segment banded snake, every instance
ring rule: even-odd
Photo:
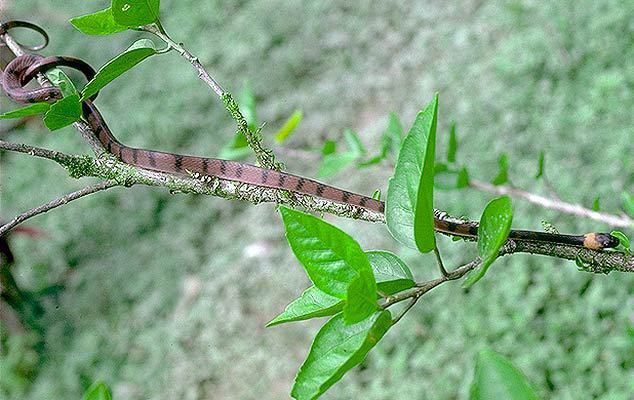
[[[137,167],[171,174],[207,176],[318,197],[340,203],[348,204],[383,214],[385,207],[384,202],[362,195],[344,190],[307,178],[283,172],[268,169],[240,162],[135,148],[124,145],[116,139],[93,102],[97,94],[82,103],[82,116],[91,128],[107,151],[123,162]],[[83,61],[75,58],[59,56],[44,57],[30,54],[26,54],[16,58],[7,65],[2,74],[2,86],[6,94],[15,101],[23,103],[52,102],[63,98],[59,88],[51,86],[28,89],[24,86],[40,73],[55,67],[64,66],[80,70],[89,81],[95,74],[95,70]],[[597,250],[619,246],[619,239],[607,233],[590,233],[583,235],[573,235],[523,230],[511,230],[508,238],[523,241],[533,241],[572,245]],[[462,221],[444,217],[441,213],[436,213],[435,228],[439,232],[466,238],[477,239],[478,227],[476,223]],[[43,29],[27,22],[19,21],[10,21],[0,25],[0,36],[10,29],[17,27],[31,28],[45,37],[44,45],[28,48],[35,51],[43,48],[48,42],[48,37]]]

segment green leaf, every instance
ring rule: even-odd
[[[411,271],[408,267],[399,257],[392,253],[387,251],[374,250],[365,252],[372,267],[378,290],[390,295],[412,287],[415,285]]]
[[[282,143],[293,133],[295,129],[301,121],[303,115],[301,110],[295,110],[291,116],[284,124],[275,134],[276,141]]]
[[[349,152],[359,157],[366,154],[366,150],[361,141],[357,133],[350,129],[345,129],[343,135]]]
[[[490,201],[487,205],[481,217],[478,232],[478,250],[482,263],[477,269],[472,271],[466,279],[463,285],[466,288],[471,286],[483,277],[489,267],[498,256],[500,249],[506,241],[510,232],[512,220],[512,205],[509,197],[504,196]]]
[[[623,204],[623,209],[629,216],[634,218],[634,196],[627,192],[622,192],[621,195],[622,200]]]
[[[454,122],[451,126],[450,131],[449,142],[447,154],[447,161],[450,163],[455,163],[456,161],[457,144],[456,131],[456,123]]]
[[[438,94],[436,93],[433,103],[433,110],[428,119],[432,119],[424,125],[430,124],[426,131],[425,150],[425,154],[422,174],[418,188],[418,194],[414,218],[414,232],[416,244],[421,253],[426,253],[431,251],[436,247],[434,226],[433,199],[434,177],[435,148],[438,106]]]
[[[253,152],[249,146],[245,136],[243,132],[237,131],[234,136],[232,141],[224,146],[220,151],[219,158],[227,160],[236,160],[243,159],[249,156]]]
[[[88,35],[107,35],[120,32],[128,29],[126,26],[120,25],[115,22],[112,11],[110,7],[97,12],[76,17],[71,19],[70,22],[73,26],[81,32]]]
[[[499,157],[498,162],[499,168],[497,176],[493,179],[492,183],[495,185],[501,185],[508,182],[508,156],[505,154],[503,154]]]
[[[304,320],[319,317],[334,315],[342,310],[344,302],[340,299],[329,295],[320,290],[316,286],[312,286],[304,291],[301,296],[289,304],[282,313],[269,322],[266,326],[269,327],[288,322]]]
[[[433,233],[433,215],[432,208],[435,140],[438,98],[437,93],[433,100],[423,111],[419,112],[414,123],[403,142],[395,168],[394,176],[389,180],[386,207],[386,220],[388,229],[393,237],[401,243],[413,248],[417,248],[421,251],[431,251],[435,246],[435,241]]]
[[[385,160],[385,155],[381,154],[378,155],[373,157],[365,161],[359,162],[357,165],[358,167],[363,168],[373,165],[377,164],[383,160],[384,158]]]
[[[594,211],[599,211],[600,209],[600,198],[598,195],[594,200],[593,202],[592,209]]]
[[[326,178],[334,175],[341,171],[352,164],[358,157],[358,155],[350,152],[344,152],[346,153],[337,154],[335,153],[326,155],[323,159],[317,174],[318,178]]]
[[[612,230],[611,235],[619,239],[620,243],[616,250],[620,250],[625,252],[628,254],[632,253],[631,252],[631,246],[629,238],[623,232],[619,231],[613,231]]]
[[[382,190],[378,189],[374,191],[372,195],[372,198],[376,200],[381,200],[381,191]]]
[[[446,164],[440,163],[436,163],[435,168],[434,187],[445,190],[451,190],[463,188],[469,186],[469,176],[466,167],[464,167],[458,170],[449,168]]]
[[[52,104],[42,120],[49,130],[53,131],[69,125],[79,120],[82,114],[82,108],[78,95],[70,95],[72,96],[65,97]]]
[[[373,275],[370,271],[370,278],[365,274],[360,274],[350,282],[347,288],[346,301],[343,308],[344,321],[348,324],[353,324],[362,321],[379,309],[377,301],[377,285]]]
[[[540,179],[538,178],[543,177],[544,171],[544,162],[545,156],[544,151],[541,151],[540,154],[538,162],[538,169],[535,179]]]
[[[137,27],[149,24],[158,21],[159,17],[160,0],[112,0],[112,12],[114,19],[117,24],[129,27]]]
[[[141,39],[133,44],[130,48],[116,57],[100,68],[94,78],[83,88],[81,101],[84,101],[103,88],[109,83],[151,55],[157,54],[156,50],[153,46],[152,42],[147,39]],[[151,44],[151,47],[145,47]]]
[[[332,154],[336,152],[336,141],[335,141],[331,139],[327,139],[324,143],[323,147],[321,152],[323,156],[328,156],[326,155]]]
[[[112,396],[110,388],[106,384],[102,382],[96,382],[84,393],[83,400],[112,400]]]
[[[388,138],[389,145],[389,149],[395,157],[398,157],[399,151],[401,147],[402,143],[403,130],[399,119],[397,114],[392,112],[389,116],[388,125],[387,129],[384,136]]]
[[[314,286],[311,286],[298,298],[289,304],[283,312],[266,325],[268,327],[284,323],[337,314],[343,309],[344,301],[323,292]],[[391,252],[375,250],[366,252],[376,280],[378,290],[388,295],[394,294],[406,289],[413,287],[415,283],[411,272],[405,263]]]
[[[62,93],[63,97],[68,97],[74,95],[79,96],[79,93],[70,79],[63,71],[57,68],[55,68],[45,73],[53,85],[59,87]]]
[[[48,111],[50,107],[50,104],[43,102],[37,103],[26,106],[15,110],[9,111],[0,115],[0,119],[20,118],[40,114]]]
[[[286,229],[286,236],[290,246],[296,256],[317,288],[330,295],[348,301],[343,311],[347,322],[360,319],[365,311],[377,308],[376,297],[376,284],[368,258],[356,241],[346,233],[316,217],[284,207],[279,207]]]
[[[219,158],[227,160],[242,160],[248,157],[252,152],[251,148],[246,146],[242,147],[234,147],[230,144],[222,148],[218,156]]]
[[[351,325],[346,324],[342,314],[338,314],[331,319],[320,329],[313,342],[308,356],[300,368],[291,393],[292,397],[299,400],[315,399],[343,377],[346,372],[363,361],[367,354],[383,336],[392,325],[392,320],[389,311],[385,310],[376,313],[362,321]]]
[[[469,185],[469,176],[466,167],[463,167],[458,173],[458,175],[456,183],[456,188],[461,188],[468,187]]]
[[[500,399],[511,400],[537,400],[538,398],[526,378],[511,362],[501,355],[491,350],[486,349],[479,352],[476,362],[474,379],[471,387],[470,400],[496,400]]]
[[[259,125],[257,116],[256,107],[256,99],[249,82],[245,82],[245,83],[241,92],[238,99],[238,103],[241,111],[247,123],[248,127],[252,131],[256,131]],[[246,147],[246,138],[244,141]]]

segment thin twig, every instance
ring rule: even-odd
[[[502,185],[497,186],[486,182],[470,179],[469,184],[472,188],[498,195],[507,195],[525,200],[531,203],[536,204],[544,208],[552,209],[566,213],[591,219],[606,223],[613,227],[628,228],[634,227],[634,219],[624,215],[620,216],[591,210],[577,204],[574,204],[541,196],[518,188]]]
[[[476,257],[476,259],[450,272],[445,276],[425,282],[417,284],[416,287],[408,291],[401,292],[389,297],[389,298],[381,307],[385,309],[395,304],[410,298],[420,297],[434,288],[446,282],[455,280],[460,278],[475,268],[480,264],[480,259]]]
[[[260,129],[254,130],[250,129],[247,122],[238,105],[229,92],[226,92],[210,74],[206,70],[200,62],[198,58],[184,48],[184,44],[175,42],[166,32],[159,21],[156,23],[147,25],[142,27],[141,29],[154,34],[164,41],[172,49],[178,53],[191,64],[198,73],[198,77],[210,87],[221,99],[232,117],[236,122],[238,126],[238,132],[244,135],[249,146],[253,150],[260,165],[266,168],[279,171],[283,169],[283,165],[277,161],[274,152],[263,145]]]
[[[449,274],[448,273],[443,264],[438,247],[434,247],[434,251],[436,258],[437,264],[441,273],[443,276],[447,276]]]
[[[176,51],[192,65],[197,70],[199,79],[203,80],[221,99],[226,92],[224,90],[208,72],[203,67],[198,58],[185,49],[182,43],[175,42],[165,31],[160,23],[147,25],[141,28],[144,30],[153,33],[164,41],[170,47]]]
[[[405,308],[392,322],[393,325],[399,322],[402,318],[416,303],[421,296],[422,295],[414,295],[411,299],[410,303],[405,307]]]
[[[21,223],[28,219],[80,198],[87,195],[119,185],[116,181],[105,180],[98,184],[86,187],[82,189],[40,205],[20,214],[4,225],[0,226],[0,236],[2,236]]]

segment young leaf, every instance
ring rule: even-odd
[[[269,327],[288,322],[304,320],[319,317],[333,315],[341,311],[344,303],[341,299],[328,295],[314,286],[312,286],[304,291],[301,296],[289,304],[282,313],[269,322],[266,326]]]
[[[79,120],[82,114],[82,108],[79,100],[79,96],[75,94],[61,99],[51,105],[50,108],[44,116],[43,121],[49,130],[53,131],[71,124]]]
[[[95,77],[83,88],[81,101],[84,101],[99,91],[109,83],[148,57],[158,53],[153,46],[152,42],[147,39],[141,39],[133,44],[130,48],[116,57],[100,68]]]
[[[430,117],[429,127],[426,131],[425,150],[424,162],[419,186],[414,218],[414,232],[416,244],[421,253],[425,253],[431,251],[436,247],[434,225],[433,202],[434,173],[435,149],[438,105],[438,94],[436,94],[433,103],[433,111]]]
[[[456,188],[463,188],[469,186],[469,176],[466,167],[464,167],[458,172],[458,176],[456,182]]]
[[[314,286],[305,290],[302,295],[287,306],[284,312],[267,324],[268,327],[284,323],[337,314],[343,309],[344,301],[323,292]],[[391,252],[375,250],[366,252],[376,280],[378,290],[388,295],[394,294],[414,286],[413,278],[411,272],[405,263]]]
[[[336,152],[336,141],[335,141],[331,139],[327,139],[324,143],[323,147],[321,151],[322,155],[325,156],[332,154]]]
[[[81,32],[88,35],[107,35],[120,32],[128,29],[126,26],[120,25],[115,22],[112,12],[110,7],[94,13],[76,17],[71,19],[70,22],[73,26]]]
[[[84,393],[83,400],[112,400],[112,396],[111,392],[109,388],[105,383],[101,382],[96,382]]]
[[[451,190],[463,188],[469,186],[469,177],[465,166],[459,170],[449,168],[446,164],[440,163],[436,163],[435,168],[434,187],[445,190]]]
[[[346,372],[363,361],[367,354],[383,336],[392,325],[392,320],[389,311],[385,310],[376,312],[364,320],[355,324],[349,325],[345,324],[342,314],[338,314],[332,318],[320,329],[313,342],[308,356],[300,368],[291,393],[292,397],[299,400],[316,399],[335,383],[341,379]]]
[[[232,141],[223,147],[220,152],[219,158],[229,160],[236,160],[243,159],[250,155],[252,152],[251,148],[248,145],[246,138],[242,132],[236,132]]]
[[[302,119],[302,110],[295,110],[291,116],[284,124],[275,134],[275,138],[277,142],[281,143],[285,141],[287,137],[289,137],[293,132]]]
[[[447,154],[447,161],[450,163],[455,163],[456,161],[457,144],[456,131],[456,124],[455,122],[451,124],[449,142]]]
[[[37,103],[26,106],[15,110],[9,111],[0,115],[0,119],[20,118],[40,114],[48,111],[50,107],[50,103],[40,102],[42,103]]]
[[[377,296],[377,284],[372,274],[371,280],[364,274],[360,274],[350,282],[347,288],[346,301],[343,308],[343,316],[346,324],[353,324],[362,321],[379,309],[378,304],[376,300]]]
[[[386,220],[388,229],[393,237],[401,243],[413,248],[417,248],[422,252],[432,250],[435,246],[435,241],[433,233],[433,212],[432,208],[435,138],[437,115],[437,94],[432,101],[423,111],[419,112],[414,123],[403,142],[398,158],[393,177],[389,179],[386,206]]]
[[[245,119],[247,123],[249,129],[253,131],[257,130],[258,126],[258,121],[256,109],[256,99],[254,94],[249,83],[246,81],[241,92],[238,99],[238,103]],[[245,147],[246,145],[246,139],[244,139]]]
[[[159,17],[159,12],[160,0],[112,0],[112,12],[114,19],[117,24],[129,27],[137,27],[158,21]]]
[[[346,152],[338,154],[334,153],[324,156],[324,157],[320,166],[317,174],[318,178],[326,178],[334,175],[341,171],[353,163],[359,156],[355,154],[350,152]]]
[[[320,219],[313,216],[284,207],[279,207],[286,229],[286,236],[290,246],[296,256],[317,288],[330,295],[347,301],[346,321],[351,321],[361,317],[362,313],[377,307],[376,300],[376,284],[368,258],[356,241],[344,232]],[[354,294],[350,299],[349,294]]]
[[[372,195],[372,198],[376,200],[381,200],[381,191],[382,190],[378,189],[374,191]]]
[[[465,288],[469,287],[483,277],[489,267],[497,257],[502,246],[505,243],[510,231],[512,220],[512,205],[509,197],[504,196],[490,201],[487,205],[481,217],[478,232],[478,249],[479,255],[482,261],[481,265],[470,273],[463,284]]]
[[[357,133],[350,129],[345,129],[343,134],[349,152],[358,156],[362,156],[366,154],[366,150],[361,141]]]
[[[68,97],[74,95],[79,96],[79,93],[70,79],[63,71],[57,68],[55,68],[45,73],[53,85],[58,87],[62,93],[63,97]]]
[[[621,195],[622,200],[623,204],[623,210],[630,216],[634,218],[634,196],[627,192],[622,192]]]
[[[616,250],[621,250],[629,254],[631,253],[631,246],[629,238],[622,232],[620,231],[613,231],[612,230],[611,235],[619,239],[620,243]]]
[[[540,154],[538,162],[538,169],[535,179],[538,179],[543,176],[544,172],[544,160],[545,156],[544,151],[541,151]]]
[[[391,252],[376,250],[366,252],[376,280],[378,290],[387,294],[393,294],[412,287],[415,285],[411,271],[405,263],[397,256]]]
[[[593,202],[592,209],[594,211],[599,211],[600,209],[600,198],[598,195],[594,200]]]
[[[371,158],[365,161],[362,161],[357,163],[357,167],[362,168],[377,164],[383,160],[385,159],[385,155],[382,151],[382,153]]]
[[[398,115],[392,112],[389,116],[388,126],[384,136],[388,138],[389,145],[389,149],[395,157],[397,157],[402,144],[403,131]]]
[[[524,375],[508,360],[501,355],[491,350],[481,350],[478,355],[476,362],[474,379],[471,387],[470,400],[491,400],[495,399],[516,400],[537,400],[538,398]]]
[[[499,169],[497,175],[492,182],[495,185],[502,185],[508,181],[508,157],[506,154],[502,154],[498,160]]]

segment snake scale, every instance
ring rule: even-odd
[[[82,103],[82,117],[89,125],[107,151],[125,163],[146,169],[173,174],[186,175],[195,174],[288,191],[318,197],[340,203],[352,205],[383,214],[385,207],[384,202],[362,195],[344,190],[304,177],[259,167],[242,162],[186,155],[135,148],[124,145],[116,139],[93,102],[96,95]],[[89,81],[96,73],[86,62],[75,58],[58,56],[45,57],[29,54],[16,57],[7,65],[2,74],[2,86],[6,94],[12,99],[21,103],[52,102],[63,98],[60,89],[52,86],[28,89],[24,86],[40,73],[54,67],[65,66],[80,70]],[[568,244],[596,250],[613,247],[619,244],[618,238],[606,233],[590,233],[583,235],[567,235],[534,231],[512,230],[508,237],[515,240],[533,241]],[[478,224],[447,218],[437,215],[435,219],[435,229],[440,232],[468,238],[476,239],[478,234]],[[32,24],[20,21],[12,21],[0,25],[0,36],[13,27],[25,27],[34,29],[43,34],[48,43],[48,38],[42,29]]]

